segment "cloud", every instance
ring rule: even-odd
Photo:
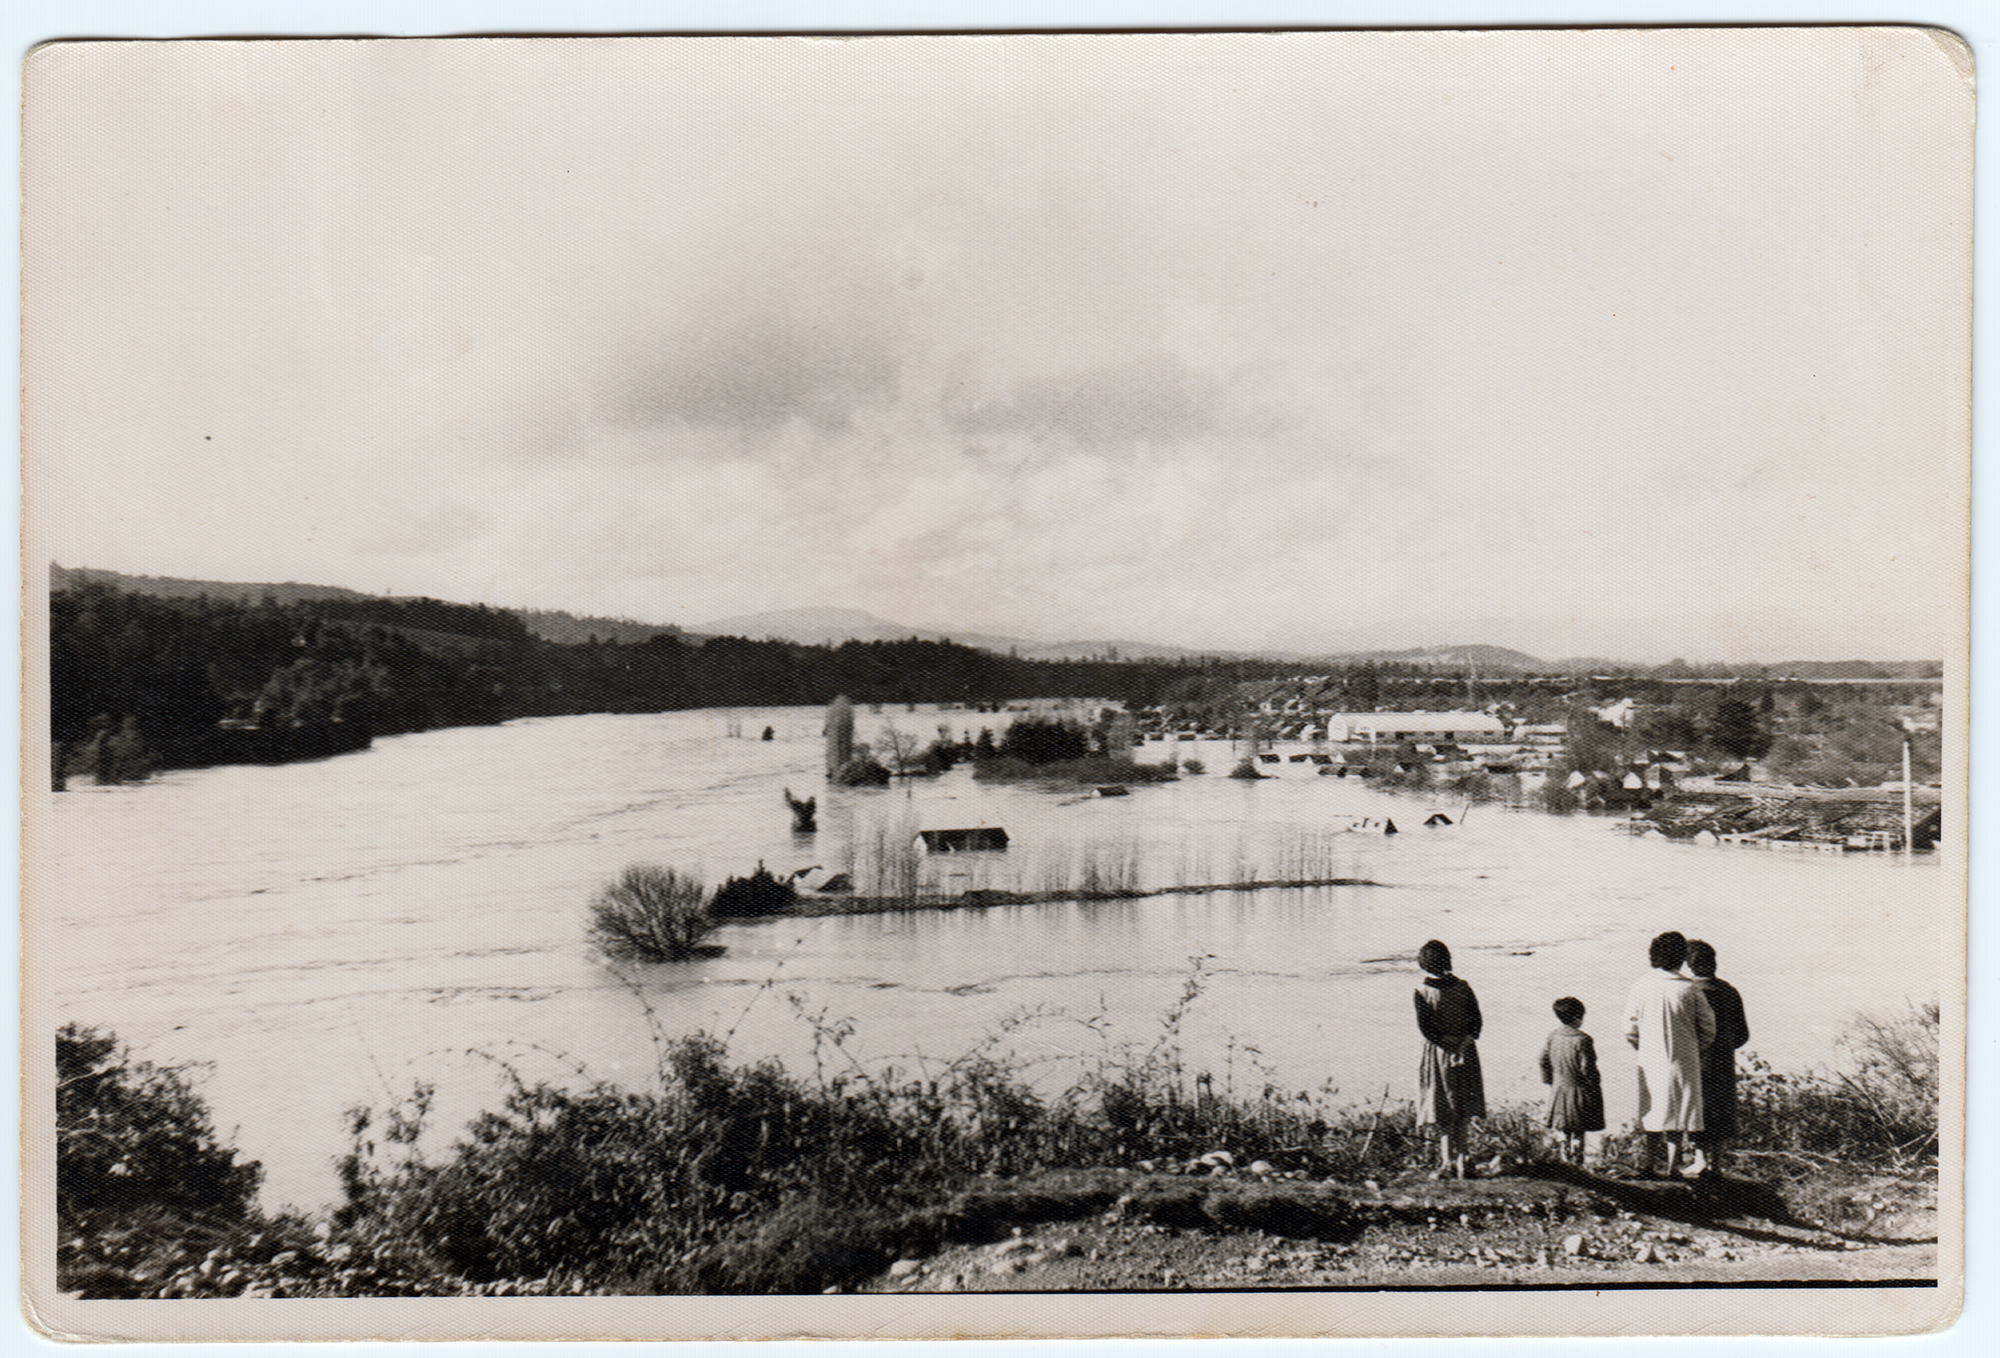
[[[356,550],[362,553],[417,556],[446,552],[465,545],[485,533],[491,525],[491,518],[459,503],[451,502],[436,506],[420,516],[389,525],[357,543]]]
[[[962,428],[974,437],[1015,433],[1043,439],[1059,439],[1083,448],[1104,451],[1185,444],[1214,432],[1225,413],[1227,385],[1215,377],[1193,371],[1169,355],[1152,353],[1083,370],[1024,379],[1005,397],[976,405],[959,417]]]
[[[836,313],[816,322],[795,314],[761,313],[723,322],[705,323],[653,343],[607,386],[604,414],[609,422],[625,427],[644,428],[678,424],[765,437],[797,420],[826,435],[849,429],[861,410],[895,400],[902,368],[894,337],[883,323]]]

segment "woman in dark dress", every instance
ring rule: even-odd
[[[1415,1013],[1424,1044],[1419,1073],[1418,1125],[1437,1128],[1439,1147],[1439,1177],[1467,1177],[1466,1124],[1486,1114],[1482,1074],[1476,1045],[1483,1023],[1476,995],[1468,984],[1451,973],[1451,955],[1444,944],[1433,939],[1421,947],[1417,961],[1426,974],[1414,993]]]
[[[1703,1130],[1693,1136],[1702,1159],[1699,1172],[1707,1176],[1721,1174],[1724,1145],[1737,1132],[1735,1052],[1747,1043],[1750,1036],[1743,1001],[1736,988],[1716,976],[1717,960],[1713,946],[1695,939],[1687,944],[1686,966],[1695,979],[1691,986],[1704,996],[1715,1018],[1716,1040],[1702,1053],[1702,1086]]]

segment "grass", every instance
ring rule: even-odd
[[[1403,1088],[1344,1104],[1337,1089],[1293,1090],[1276,1085],[1252,1048],[1234,1045],[1222,1074],[1186,1067],[1180,1030],[1207,985],[1198,959],[1149,1043],[1100,1050],[1079,1076],[1050,1091],[1008,1040],[1027,1025],[1065,1017],[1036,1010],[1014,1017],[955,1061],[867,1068],[846,1049],[853,1025],[800,1011],[814,1033],[814,1070],[798,1075],[771,1061],[736,1063],[719,1038],[660,1035],[651,1087],[570,1089],[515,1079],[500,1107],[482,1114],[436,1159],[419,1151],[431,1096],[422,1086],[384,1114],[355,1110],[342,1175],[346,1200],[323,1220],[260,1216],[241,1190],[256,1172],[214,1142],[198,1098],[104,1047],[93,1068],[123,1072],[114,1083],[138,1100],[129,1139],[150,1169],[115,1207],[59,1193],[59,1285],[93,1296],[290,1296],[815,1293],[872,1277],[892,1262],[955,1240],[994,1239],[1018,1213],[1039,1209],[1014,1189],[1033,1175],[1106,1166],[1200,1174],[1221,1155],[1240,1168],[1262,1161],[1274,1175],[1357,1183],[1427,1168],[1432,1153]],[[1752,1061],[1742,1106],[1743,1148],[1920,1170],[1937,1156],[1935,1006],[1855,1023],[1837,1072],[1784,1078]],[[1539,1109],[1498,1107],[1474,1135],[1475,1154],[1541,1158]],[[103,1150],[71,1106],[60,1138],[60,1181],[72,1184]],[[174,1163],[198,1165],[227,1188],[211,1211],[175,1198]],[[155,1137],[173,1156],[148,1160]]]
[[[713,928],[706,889],[700,881],[670,868],[637,863],[626,868],[617,879],[600,889],[591,902],[589,927],[592,940],[607,956],[618,961],[671,962],[699,955],[702,940]]]
[[[857,895],[921,903],[923,899],[923,853],[917,842],[918,823],[908,815],[896,815],[874,821],[854,835],[849,869]]]

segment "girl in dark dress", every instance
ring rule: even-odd
[[[1540,1060],[1542,1082],[1553,1086],[1546,1122],[1563,1140],[1562,1159],[1580,1167],[1585,1159],[1585,1134],[1605,1129],[1601,1080],[1592,1039],[1580,1029],[1586,1006],[1572,996],[1555,1000],[1553,1010],[1562,1025],[1549,1036]]]
[[[1414,992],[1415,1013],[1424,1044],[1419,1073],[1418,1125],[1438,1128],[1439,1176],[1467,1177],[1466,1124],[1486,1114],[1482,1073],[1475,1043],[1484,1025],[1475,993],[1467,983],[1451,974],[1450,950],[1434,939],[1419,949],[1418,962],[1427,975]]]

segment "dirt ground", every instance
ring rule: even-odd
[[[1250,1174],[1211,1164],[1190,1175],[1100,1169],[1044,1177],[1012,1187],[1048,1221],[1016,1220],[1002,1239],[947,1248],[928,1258],[899,1260],[863,1290],[888,1293],[1472,1287],[1936,1279],[1938,1267],[1936,1181],[1849,1173],[1780,1186],[1741,1177],[1691,1183],[1619,1180],[1556,1165],[1527,1166],[1464,1182],[1409,1180],[1351,1185]],[[987,1190],[1004,1202],[1006,1185]]]

